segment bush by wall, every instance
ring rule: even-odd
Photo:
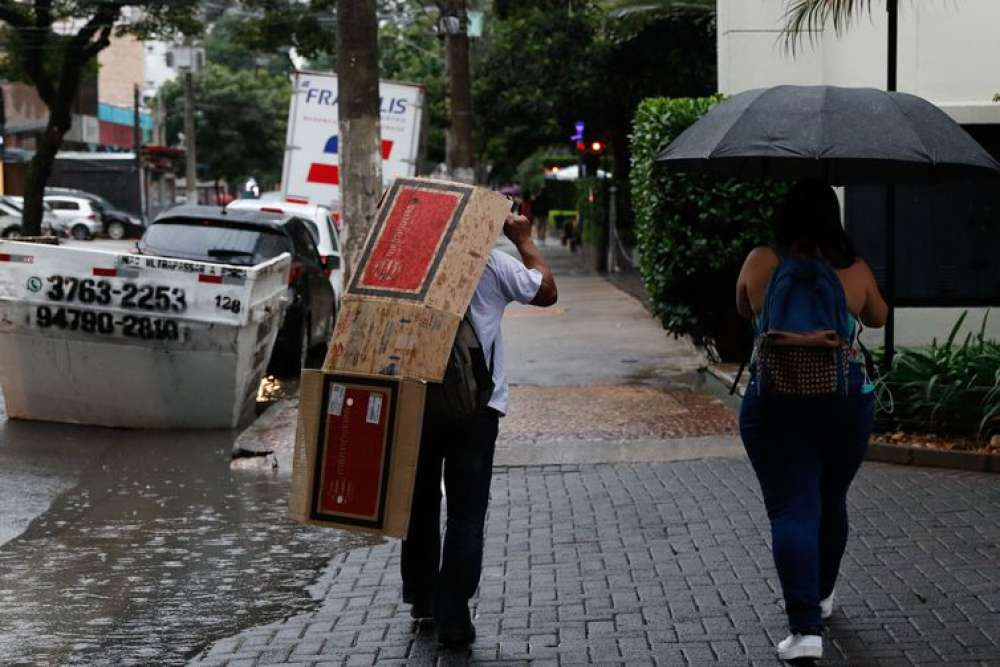
[[[885,381],[894,398],[894,411],[888,415],[880,415],[878,427],[882,430],[898,430],[952,435],[988,437],[1000,431],[1000,343],[985,338],[986,318],[976,335],[969,331],[963,339],[959,338],[967,313],[960,317],[944,344],[935,340],[928,350],[904,349],[898,352]]]
[[[657,154],[690,125],[722,99],[718,96],[707,98],[648,98],[640,104],[633,122],[631,188],[632,204],[636,219],[636,238],[639,249],[641,274],[655,312],[667,330],[676,335],[686,335],[727,361],[739,361],[748,353],[750,338],[747,327],[735,313],[735,281],[744,258],[751,248],[770,239],[773,213],[786,188],[778,183],[744,182],[707,176],[679,174],[653,166]]]

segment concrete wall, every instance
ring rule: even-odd
[[[882,0],[873,0],[871,13],[860,16],[845,34],[837,36],[831,28],[804,38],[794,58],[785,48],[781,32],[787,0],[718,0],[718,41],[719,91],[726,94],[781,84],[865,86],[884,88],[886,84],[886,41],[887,17]],[[928,98],[963,124],[985,123],[1000,124],[1000,104],[991,100],[1000,89],[1000,0],[900,0],[898,89]],[[897,341],[899,345],[919,346],[946,336],[963,309],[900,309],[897,313]],[[1000,338],[1000,312],[995,312],[987,329],[992,338]],[[971,308],[968,323],[977,330],[986,310]],[[881,340],[881,331],[871,331],[865,338],[874,343]]]
[[[785,50],[781,29],[787,0],[718,0],[719,36],[719,89],[726,94],[784,83],[884,87],[886,82],[886,14],[883,1],[873,1],[871,13],[860,16],[846,33],[838,37],[831,28],[805,38],[795,58]],[[959,122],[1000,123],[1000,105],[991,100],[1000,89],[1000,78],[997,74],[1000,57],[1000,3],[995,0],[901,0],[900,7],[898,70],[899,90],[923,96],[949,111]]]
[[[143,86],[145,78],[145,57],[143,43],[127,36],[113,38],[110,45],[98,55],[99,70],[98,77],[98,90],[100,102],[120,107],[132,108],[133,104],[133,91],[135,85]]]

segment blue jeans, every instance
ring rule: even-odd
[[[800,399],[758,395],[753,381],[741,406],[740,429],[743,442],[759,481],[771,526],[773,555],[783,592],[790,629],[793,633],[818,634],[822,631],[819,602],[832,594],[848,537],[847,491],[865,455],[874,418],[874,400],[872,394],[822,399]]]
[[[429,413],[425,414],[408,535],[402,545],[401,564],[404,601],[415,604],[432,602],[435,621],[441,625],[462,625],[469,621],[468,600],[475,594],[480,578],[482,565],[485,521],[488,504],[495,444],[498,433],[499,413],[488,409],[466,420],[444,420]],[[443,554],[441,547],[441,489],[442,467],[447,498],[447,520]]]

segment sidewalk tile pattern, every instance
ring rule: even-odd
[[[736,434],[737,421],[733,412],[717,399],[699,392],[632,385],[593,385],[578,387],[553,387],[515,386],[511,388],[511,408],[501,425],[501,439],[506,442],[545,442],[555,436],[563,439],[600,440],[617,441],[643,439],[661,439]]]
[[[324,601],[316,611],[248,631],[218,643],[196,658],[199,665],[415,665],[486,664],[777,665],[773,645],[786,634],[778,585],[769,550],[769,532],[754,475],[745,461],[720,459],[672,463],[500,468],[495,471],[482,584],[474,605],[479,638],[468,653],[438,652],[432,627],[414,627],[399,597],[399,542],[357,549],[337,557],[312,591]],[[878,665],[1000,665],[1000,487],[995,476],[867,464],[851,494],[852,534],[838,590],[838,609],[828,628],[825,664]]]

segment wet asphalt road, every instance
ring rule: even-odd
[[[7,421],[0,405],[0,664],[181,664],[216,639],[314,607],[315,602],[307,589],[333,554],[364,544],[366,540],[339,531],[302,527],[286,519],[289,471],[264,465],[230,466],[235,432],[142,432],[50,424]]]

